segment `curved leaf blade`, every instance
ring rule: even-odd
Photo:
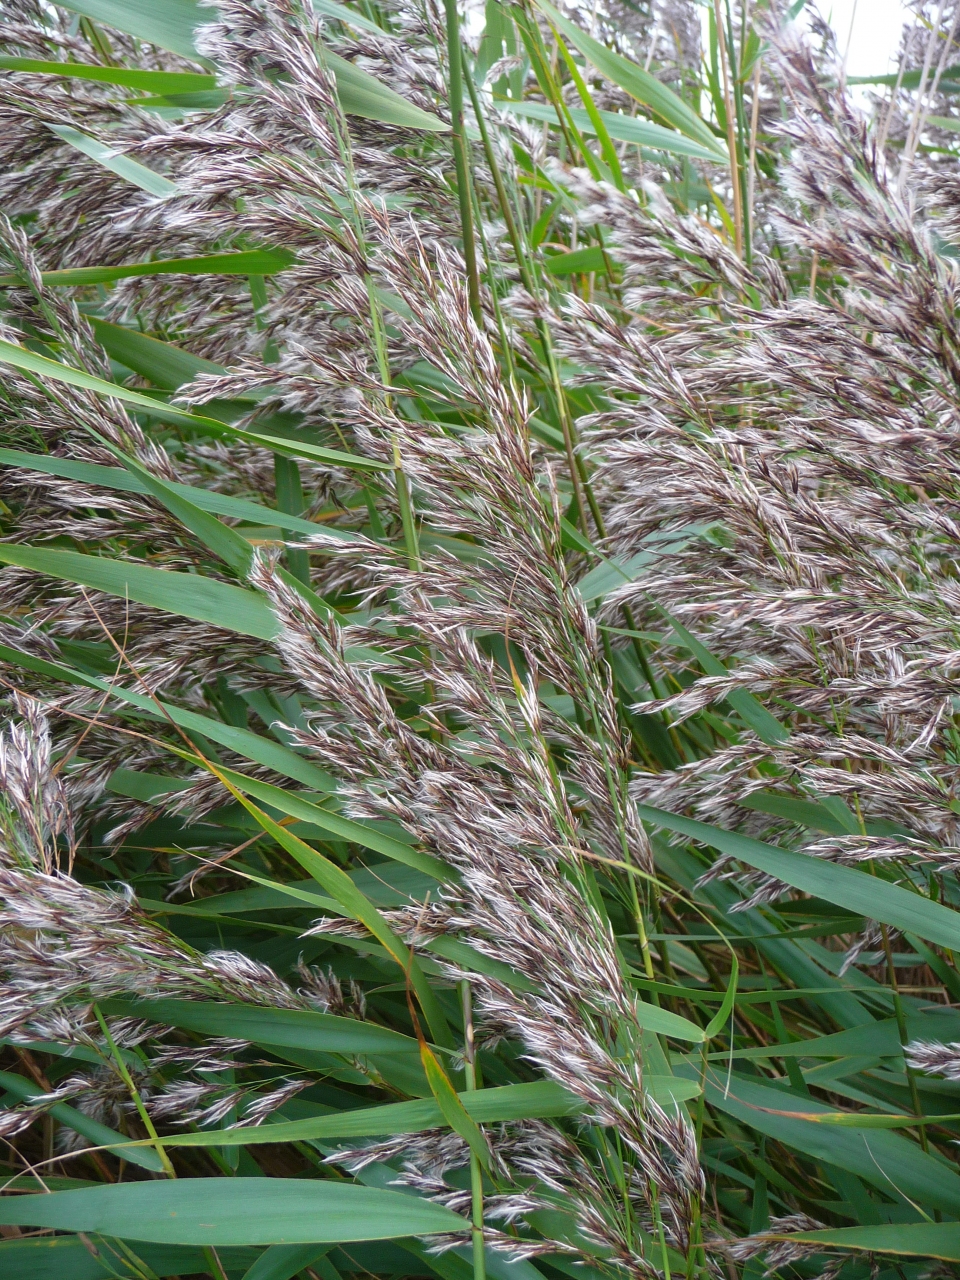
[[[65,7],[196,61],[195,32],[197,27],[214,20],[214,15],[191,0],[153,0],[149,6],[127,3],[122,0],[69,0]],[[431,131],[449,131],[449,126],[438,117],[420,109],[371,75],[326,49],[325,56],[335,77],[343,112],[402,127]],[[332,0],[323,0],[316,8],[354,26],[369,27],[374,25]]]
[[[153,1172],[162,1172],[163,1164],[155,1147],[136,1145],[134,1141],[115,1131],[66,1103],[58,1103],[49,1108],[49,1114],[60,1123],[84,1137],[93,1145],[105,1148],[115,1155]],[[42,1098],[43,1091],[36,1084],[11,1072],[0,1072],[0,1088],[23,1100]]]
[[[336,466],[342,466],[363,471],[387,471],[392,469],[390,464],[374,459],[300,442],[242,430],[216,419],[204,417],[159,401],[117,383],[113,383],[6,341],[0,341],[0,360],[26,372],[87,389],[108,397],[113,397],[163,419],[187,426],[207,435],[240,439],[286,456],[311,458]]]
[[[795,888],[850,910],[851,914],[879,921],[951,949],[960,949],[960,914],[936,902],[858,870],[771,845],[701,822],[640,803],[637,807],[641,819],[711,846],[781,880]]]
[[[823,1245],[830,1248],[848,1248],[854,1250],[909,1256],[933,1257],[948,1261],[960,1262],[960,1223],[953,1222],[929,1223],[896,1223],[781,1234],[770,1233],[774,1238]]]
[[[204,576],[160,569],[133,561],[122,561],[70,551],[5,543],[0,545],[0,561],[170,613],[264,640],[272,640],[280,634],[280,624],[265,598],[251,591]]]
[[[63,141],[116,175],[154,196],[161,197],[168,195],[176,190],[176,184],[155,171],[124,155],[117,154],[114,150],[86,134],[69,126],[48,124],[47,127]]]
[[[562,15],[548,0],[535,0],[537,6],[548,19],[604,77],[621,88],[687,137],[697,141],[718,160],[726,160],[726,151],[707,125],[679,96],[648,72],[605,46]]]
[[[597,113],[611,138],[647,148],[721,164],[724,158],[714,148],[710,148],[676,131],[644,119],[598,109]],[[502,110],[560,127],[560,120],[552,104],[502,99],[497,99],[495,105]],[[596,130],[588,112],[582,108],[569,108],[569,113],[581,133],[593,136]]]
[[[448,1122],[437,1100],[433,1097],[312,1117],[302,1120],[273,1122],[268,1125],[239,1127],[225,1130],[180,1134],[164,1139],[165,1146],[199,1147],[304,1141],[350,1140],[418,1132],[442,1126]],[[506,1122],[525,1119],[546,1119],[580,1114],[586,1105],[553,1081],[543,1080],[455,1094],[464,1113],[474,1124]]]

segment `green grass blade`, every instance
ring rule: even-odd
[[[216,77],[209,74],[141,70],[136,68],[44,60],[4,55],[0,57],[0,70],[31,72],[117,85],[159,94],[194,92],[214,89],[218,86]]]
[[[156,498],[211,552],[242,578],[246,577],[252,565],[253,551],[250,543],[238,532],[198,506],[164,480],[155,476],[135,459],[126,455],[102,439],[101,444],[117,457],[131,474],[139,478],[149,493]]]
[[[738,689],[727,695],[726,700],[738,713],[747,725],[767,744],[772,745],[785,740],[789,735],[785,727],[746,689]],[[728,668],[677,620],[660,606],[660,611],[670,624],[681,643],[693,654],[707,675],[721,677],[728,674]]]
[[[346,540],[353,540],[356,536],[347,531],[320,525],[248,500],[175,482],[165,482],[168,488],[204,511],[233,518],[259,527],[272,527],[308,536],[321,531]],[[58,476],[121,492],[150,494],[149,486],[135,473],[123,468],[106,467],[56,455],[35,454],[0,448],[0,466],[6,465]]]
[[[130,1139],[94,1119],[66,1103],[57,1103],[48,1109],[50,1115],[59,1123],[84,1137],[93,1145],[109,1149],[111,1153],[153,1172],[162,1172],[163,1164],[156,1150],[149,1146],[134,1146]],[[45,1092],[33,1082],[10,1072],[0,1071],[0,1088],[22,1100],[35,1100]]]
[[[644,119],[595,108],[596,113],[610,138],[654,150],[716,163],[725,163],[725,156],[718,155],[715,148],[710,148],[673,130]],[[496,99],[495,104],[498,108],[524,117],[560,127],[560,120],[552,104],[502,99]],[[582,134],[596,136],[598,131],[590,112],[582,108],[570,108],[569,112],[577,128]]]
[[[424,1071],[436,1104],[444,1122],[463,1139],[482,1167],[489,1173],[491,1169],[491,1160],[489,1147],[477,1123],[465,1108],[463,1103],[435,1055],[426,1042],[422,1041],[419,1047]]]
[[[341,868],[280,825],[245,797],[220,770],[211,765],[216,774],[257,821],[343,908],[346,914],[363,924],[407,975],[421,1005],[435,1042],[445,1047],[452,1047],[452,1038],[446,1018],[414,954],[393,930],[381,914]]]
[[[225,1246],[360,1241],[466,1230],[465,1220],[443,1207],[417,1197],[335,1181],[253,1177],[249,1178],[205,1178],[194,1187],[194,1179],[114,1184],[74,1191],[0,1199],[0,1223],[93,1233],[120,1238],[161,1243]]]
[[[61,139],[111,172],[152,195],[162,197],[170,194],[176,190],[176,184],[147,167],[126,156],[117,154],[109,147],[95,139],[69,126],[48,124],[47,127]]]
[[[122,326],[94,317],[91,321],[97,340],[111,358],[147,379],[156,387],[167,390],[175,390],[202,374],[222,375],[227,372],[222,366],[128,326]]]
[[[0,340],[0,361],[34,374],[91,390],[99,394],[118,399],[164,419],[190,427],[202,434],[239,439],[293,457],[304,457],[363,471],[379,471],[392,470],[388,463],[310,444],[245,431],[218,420],[191,413],[157,401],[148,396],[45,357],[12,343]]]
[[[215,20],[215,16],[191,0],[154,0],[146,7],[131,0],[70,0],[64,7],[197,61],[194,34],[196,27]],[[428,131],[447,131],[450,127],[436,116],[418,108],[367,72],[326,49],[325,56],[336,78],[338,92],[344,112],[397,126]],[[322,0],[321,10],[355,26],[378,29],[360,16],[330,0]]]
[[[338,95],[342,109],[348,115],[353,115],[400,127],[431,132],[449,132],[450,126],[437,116],[422,110],[382,83],[366,71],[325,48],[324,56],[336,79]]]
[[[169,274],[196,275],[218,274],[223,275],[274,274],[291,265],[294,260],[294,253],[282,250],[270,251],[256,251],[216,254],[199,257],[158,260],[112,266],[75,268],[42,272],[41,279],[45,286],[83,286],[113,282],[121,279]],[[20,278],[13,275],[0,276],[0,286],[18,284]]]
[[[927,1223],[901,1223],[826,1229],[785,1234],[770,1233],[778,1238],[824,1245],[824,1249],[841,1248],[874,1253],[935,1258],[960,1263],[960,1223],[952,1222]]]
[[[4,1280],[114,1280],[136,1276],[126,1265],[127,1259],[113,1242],[99,1241],[98,1257],[92,1254],[87,1241],[76,1235],[44,1236],[3,1240],[0,1244],[0,1273]],[[139,1243],[135,1251],[141,1275],[148,1278],[202,1274],[210,1261],[200,1247]],[[229,1268],[231,1277],[256,1262],[258,1250],[250,1247],[219,1251],[220,1260]],[[62,1190],[56,1178],[45,1177],[43,1182],[53,1190]],[[36,1180],[31,1178],[33,1190],[37,1187]]]
[[[830,1114],[836,1111],[811,1099],[734,1074],[728,1083],[726,1074],[707,1073],[706,1101],[736,1120],[816,1160],[847,1170],[889,1194],[899,1192],[915,1202],[960,1216],[960,1176],[941,1157],[927,1153],[905,1137],[890,1131],[823,1124],[805,1117],[813,1113]],[[693,1068],[686,1068],[684,1074],[692,1074]]]
[[[63,550],[4,543],[0,545],[0,563],[10,564],[107,594],[263,640],[273,640],[280,634],[280,624],[265,598],[252,591],[207,577],[157,568],[134,561],[124,561]]]
[[[197,57],[194,41],[194,30],[200,23],[212,21],[209,11],[202,10],[193,0],[153,0],[147,5],[131,0],[63,0],[62,7],[79,14],[194,61]]]
[[[718,159],[726,159],[725,150],[704,121],[675,93],[654,76],[602,44],[566,18],[547,0],[535,0],[536,5],[552,23],[604,77],[610,80],[686,136],[699,142]]]
[[[358,844],[420,871],[437,880],[447,881],[456,880],[455,872],[440,860],[422,852],[411,845],[388,836],[372,827],[327,810],[299,796],[221,765],[220,772],[241,791],[289,816],[322,829],[339,839]],[[202,763],[199,758],[184,752],[176,752],[198,765]]]
[[[294,1010],[252,1005],[169,999],[133,1001],[117,999],[99,1002],[103,1011],[114,1016],[140,1018],[205,1034],[247,1040],[255,1043],[346,1055],[397,1053],[418,1054],[418,1040],[373,1023],[311,1010]]]
[[[251,761],[261,764],[316,791],[334,791],[337,785],[336,780],[308,760],[277,741],[162,700],[155,701],[144,693],[116,686],[109,681],[79,671],[64,664],[54,663],[0,644],[0,659],[55,680],[80,685],[111,694],[117,701],[156,721],[165,722],[169,720],[190,732],[197,733]]]
[[[243,1276],[241,1280],[290,1280],[304,1269],[324,1256],[329,1250],[329,1246],[276,1244],[269,1247]]]
[[[861,871],[768,844],[704,823],[642,804],[637,806],[641,818],[653,824],[697,840],[781,880],[795,888],[850,910],[851,914],[872,919],[915,934],[940,946],[960,949],[960,915],[946,906]]]
[[[226,1130],[179,1134],[163,1139],[166,1146],[199,1147],[304,1141],[335,1141],[421,1132],[448,1123],[438,1101],[433,1097],[317,1116],[305,1120],[271,1122],[268,1126],[249,1126]],[[555,1083],[544,1080],[456,1094],[458,1102],[471,1122],[493,1124],[529,1119],[547,1119],[579,1115],[584,1109],[584,1103]]]

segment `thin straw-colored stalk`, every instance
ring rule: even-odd
[[[714,12],[719,50],[724,96],[732,196],[736,253],[742,257],[744,250],[744,225],[743,204],[737,146],[737,134],[734,105],[731,90],[732,65],[730,61],[731,52],[728,48],[720,0],[714,0]]]

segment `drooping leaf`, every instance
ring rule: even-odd
[[[104,1012],[123,1017],[139,1017],[189,1030],[264,1044],[348,1055],[378,1053],[419,1053],[417,1040],[373,1023],[309,1010],[295,1010],[252,1005],[180,1000],[105,1000],[99,1005]]]
[[[435,1097],[361,1108],[292,1121],[275,1121],[266,1126],[248,1126],[231,1129],[174,1135],[164,1141],[172,1147],[198,1147],[303,1141],[349,1140],[417,1132],[444,1126],[448,1121]],[[545,1080],[455,1094],[466,1115],[476,1124],[492,1124],[527,1119],[545,1119],[579,1114],[585,1107],[580,1100],[553,1082]]]
[[[778,1238],[823,1245],[825,1249],[843,1248],[874,1253],[936,1258],[960,1263],[960,1222],[925,1222],[921,1223],[896,1223],[784,1233]]]
[[[117,1280],[117,1276],[131,1277],[129,1247],[99,1239],[96,1244],[77,1235],[44,1236],[0,1241],[0,1273],[4,1280]],[[140,1241],[133,1252],[141,1265],[141,1273],[161,1277],[190,1275],[204,1272],[209,1260],[201,1247],[152,1244]],[[217,1254],[231,1277],[254,1264],[259,1251],[251,1247],[219,1250]],[[56,1190],[56,1179],[45,1177],[44,1182]]]
[[[739,1075],[716,1074],[710,1071],[707,1078],[706,1096],[709,1103],[742,1123],[817,1160],[848,1170],[888,1194],[899,1193],[915,1202],[960,1216],[960,1177],[946,1161],[894,1132],[865,1128],[832,1126],[791,1113],[832,1113],[836,1109]],[[694,1068],[682,1071],[689,1078]]]
[[[330,1246],[275,1244],[266,1249],[249,1270],[244,1273],[242,1280],[289,1280],[323,1256],[328,1250]]]
[[[249,730],[217,720],[161,699],[154,700],[146,694],[114,685],[108,681],[62,664],[55,663],[0,645],[0,660],[8,661],[57,681],[81,685],[110,694],[118,701],[157,721],[170,721],[191,733],[198,733],[248,759],[263,765],[316,791],[333,791],[337,785],[334,779],[311,762],[273,739],[265,738]]]
[[[148,167],[126,156],[116,152],[96,139],[69,126],[50,124],[46,126],[63,141],[98,163],[111,172],[152,195],[162,197],[170,194],[176,190],[176,184]]]
[[[227,423],[179,409],[121,385],[110,382],[5,341],[0,341],[0,362],[8,363],[24,371],[71,385],[82,387],[136,406],[143,411],[192,428],[202,434],[218,437],[233,437],[291,457],[307,457],[336,466],[343,466],[363,471],[383,471],[392,469],[390,464],[378,460],[310,444],[241,430]]]
[[[646,148],[722,164],[726,157],[713,146],[708,147],[676,131],[647,120],[605,110],[597,110],[610,138]],[[500,99],[495,104],[501,109],[523,117],[540,121],[559,127],[561,122],[552,104]],[[569,108],[570,115],[580,133],[593,136],[597,131],[587,111],[581,108]]]
[[[951,949],[960,949],[960,915],[944,905],[856,869],[764,843],[751,838],[650,806],[640,804],[637,809],[644,820],[711,846],[800,890],[847,909],[854,915],[876,920]]]
[[[0,464],[62,477],[121,492],[146,494],[150,492],[149,486],[138,475],[120,467],[109,467],[54,455],[35,454],[0,448]],[[203,510],[260,527],[267,526],[308,536],[315,534],[320,527],[312,522],[245,499],[175,482],[167,482],[169,488]],[[325,532],[351,539],[354,535],[346,531],[326,528]]]
[[[221,769],[225,777],[241,791],[300,821],[319,827],[338,838],[359,844],[421,871],[441,881],[454,879],[452,871],[446,864],[406,843],[388,836],[371,825],[361,823],[325,809],[299,796],[225,767]]]
[[[60,1102],[47,1109],[52,1117],[61,1124],[86,1138],[91,1145],[105,1147],[114,1154],[151,1171],[158,1172],[163,1169],[163,1164],[156,1150],[150,1147],[131,1145],[131,1140],[64,1102]],[[22,1100],[35,1100],[44,1093],[34,1082],[10,1072],[0,1071],[0,1088]]]
[[[127,368],[147,379],[156,387],[168,390],[175,390],[202,374],[221,375],[227,371],[221,366],[171,343],[167,343],[142,332],[136,328],[112,323],[95,316],[91,322],[97,340],[111,358]]]
[[[213,20],[211,13],[202,9],[192,0],[153,0],[148,4],[137,3],[133,0],[63,0],[62,7],[152,44],[171,51],[191,60],[197,60],[194,38],[195,27]]]
[[[421,1061],[431,1092],[445,1124],[462,1138],[483,1169],[489,1173],[491,1168],[490,1150],[480,1128],[465,1107],[432,1049],[422,1038],[419,1045]]]
[[[789,735],[783,725],[746,689],[737,689],[727,695],[726,700],[738,713],[748,726],[765,742],[772,745],[785,740]],[[659,610],[670,623],[678,639],[695,657],[707,675],[721,677],[728,674],[727,667],[663,607]]]
[[[280,624],[264,596],[249,590],[205,576],[160,569],[134,561],[124,561],[64,550],[5,543],[0,545],[0,561],[170,613],[264,640],[271,640],[280,633]]]
[[[409,980],[423,1010],[435,1042],[446,1047],[452,1047],[452,1038],[446,1018],[434,991],[428,983],[415,955],[399,937],[382,915],[357,887],[343,869],[301,840],[244,796],[223,773],[210,766],[220,779],[267,833],[273,837],[344,909],[345,913],[365,926],[400,967]]]
[[[702,1042],[706,1037],[704,1030],[686,1018],[653,1004],[638,1000],[635,1014],[637,1025],[654,1033],[696,1043]]]
[[[547,0],[535,0],[536,5],[547,18],[565,37],[603,76],[621,88],[687,137],[699,142],[712,156],[722,160],[726,159],[725,149],[702,119],[671,89],[641,67],[609,49],[565,17]]]
[[[572,251],[568,253],[559,253],[546,258],[544,268],[549,275],[562,276],[573,274],[604,271],[609,254],[599,246],[590,246],[585,248]]]
[[[419,108],[359,67],[326,48],[323,55],[335,77],[340,104],[345,113],[399,127],[434,132],[448,132],[450,126],[438,117]]]
[[[146,8],[129,0],[71,0],[64,7],[197,61],[194,34],[197,27],[215,20],[212,14],[192,0],[153,0]],[[401,127],[431,131],[445,131],[450,127],[438,117],[420,109],[370,74],[330,51],[325,49],[325,56],[335,77],[343,111],[347,113]],[[372,24],[332,0],[322,0],[321,11],[356,26],[377,29]]]

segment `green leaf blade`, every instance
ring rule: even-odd
[[[110,1184],[81,1190],[0,1199],[0,1223],[95,1233],[107,1236],[158,1243],[223,1246],[345,1242],[434,1234],[469,1229],[464,1219],[437,1204],[401,1193],[330,1181],[253,1177]]]

